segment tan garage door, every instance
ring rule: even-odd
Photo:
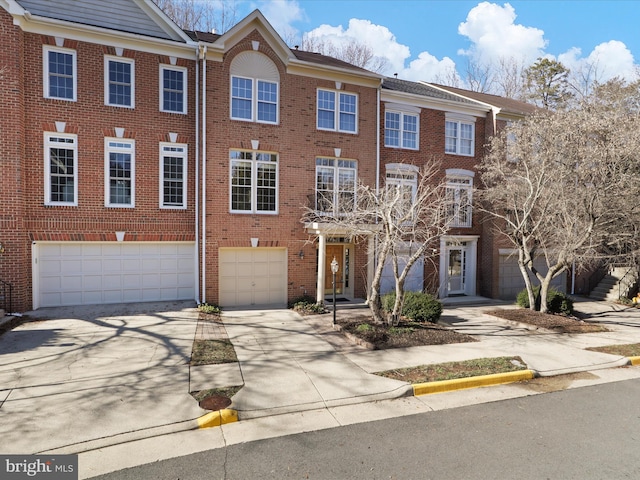
[[[264,306],[277,307],[285,307],[287,302],[287,259],[286,248],[221,248],[219,252],[219,300],[222,307]]]
[[[66,243],[37,243],[34,252],[34,303],[36,307],[154,301],[195,299],[194,242],[70,242]]]

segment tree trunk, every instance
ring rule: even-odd
[[[528,295],[529,301],[529,309],[535,311],[536,309],[536,299],[534,294],[533,287],[531,280],[528,273],[528,269],[526,265],[525,256],[523,250],[519,248],[518,253],[518,264],[519,268],[524,280]]]

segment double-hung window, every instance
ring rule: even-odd
[[[353,160],[346,160],[334,158],[317,157],[316,160],[316,210],[319,214],[332,215],[337,216],[353,211],[355,204],[357,176],[357,162]]]
[[[386,110],[385,115],[385,146],[388,147],[411,149],[417,150],[419,145],[418,138],[418,132],[419,118],[417,114],[390,110]]]
[[[278,210],[278,154],[252,150],[230,150],[230,213],[249,213],[276,214]]]
[[[76,135],[53,133],[45,133],[44,139],[45,173],[45,205],[58,205],[77,206],[78,203],[77,198],[77,139]]]
[[[50,46],[43,46],[44,97],[47,98],[73,101],[77,101],[77,74],[76,51],[69,49]]]
[[[445,123],[445,153],[469,156],[474,156],[474,138],[475,124],[473,119],[464,119],[453,116],[447,115]]]
[[[105,104],[111,106],[115,106],[135,108],[135,60],[122,57],[115,57],[105,56],[104,75],[105,82],[104,86],[105,92]]]
[[[350,133],[357,133],[358,115],[358,98],[356,94],[331,90],[317,89],[317,128],[321,130],[329,130]]]
[[[449,221],[451,227],[472,227],[472,198],[473,180],[474,172],[466,170],[454,169],[448,169],[446,172],[446,188],[447,210]]]
[[[133,140],[114,138],[107,138],[105,141],[105,206],[110,207],[135,207],[135,144]]]
[[[160,208],[175,209],[186,209],[187,177],[187,144],[160,143]]]
[[[164,112],[179,113],[187,114],[187,72],[186,68],[164,65],[160,65],[160,111]]]
[[[386,192],[390,201],[395,201],[393,202],[396,219],[409,221],[413,221],[413,211],[417,193],[418,177],[419,168],[413,165],[399,164],[386,164]]]
[[[232,76],[231,81],[232,85],[231,92],[231,118],[237,120],[255,121],[262,123],[270,123],[274,124],[278,123],[278,83],[265,80],[236,76]]]

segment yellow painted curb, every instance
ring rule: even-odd
[[[640,365],[640,356],[631,356],[633,357],[628,357],[629,361],[630,361],[631,365]]]
[[[531,379],[535,377],[535,372],[531,370],[521,370],[519,371],[457,379],[415,384],[413,386],[415,396],[465,389],[502,384]]]
[[[236,410],[230,409],[224,409],[217,411],[211,412],[197,419],[198,427],[200,429],[213,427],[220,426],[224,424],[232,423],[238,421],[238,415]]]

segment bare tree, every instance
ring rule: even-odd
[[[524,79],[524,62],[514,57],[504,58],[499,59],[493,78],[493,91],[489,92],[508,98],[515,99],[520,99],[523,97]]]
[[[411,268],[420,258],[429,259],[438,255],[440,237],[448,231],[451,218],[448,214],[445,183],[439,176],[439,170],[436,163],[431,163],[420,171],[416,190],[407,186],[387,185],[378,191],[365,184],[358,184],[354,195],[343,195],[336,206],[335,201],[325,195],[318,194],[316,208],[306,207],[302,221],[320,221],[352,236],[372,238],[376,249],[371,256],[375,258],[374,271],[367,294],[367,301],[375,321],[386,324],[398,322],[404,299],[404,284]],[[395,303],[389,318],[383,311],[381,299],[381,286],[383,270],[389,261],[395,280]],[[414,246],[408,255],[400,248],[408,242]],[[323,212],[319,219],[319,211]]]
[[[157,5],[181,28],[187,30],[197,30],[218,33],[224,33],[237,23],[237,9],[236,0],[154,0]]]
[[[640,118],[638,85],[623,88],[621,84],[609,84],[601,87],[583,103],[570,110],[540,113],[511,126],[492,142],[491,150],[482,163],[483,189],[478,192],[485,210],[493,219],[496,230],[518,251],[518,264],[527,288],[531,308],[547,312],[547,296],[552,279],[575,265],[579,268],[595,262],[619,259],[629,260],[637,249],[636,222],[632,216],[640,190],[636,173],[640,164]],[[542,272],[533,265],[536,258],[544,259],[548,271]],[[536,298],[534,286],[541,287]]]
[[[385,73],[389,68],[389,62],[386,58],[375,55],[372,48],[368,45],[353,38],[347,41],[338,43],[305,34],[302,40],[302,44],[300,48],[305,51],[309,51],[336,58],[352,65],[378,73]]]

